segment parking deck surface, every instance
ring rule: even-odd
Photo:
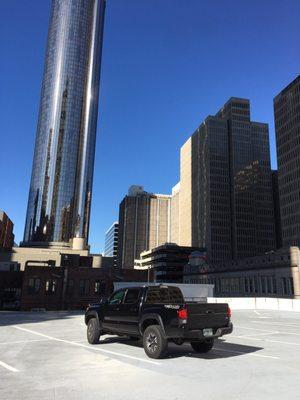
[[[267,311],[233,311],[234,333],[216,341],[214,349],[205,355],[200,355],[193,352],[189,344],[178,346],[171,343],[169,357],[160,361],[147,358],[140,342],[132,342],[128,339],[109,336],[102,337],[98,345],[89,345],[86,340],[86,330],[82,313],[16,313],[0,312],[0,400],[70,399],[133,400],[188,399],[215,400],[219,399],[268,400],[300,398],[300,313]]]

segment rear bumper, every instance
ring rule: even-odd
[[[178,336],[177,334],[172,338],[179,338],[185,340],[206,340],[212,338],[216,338],[232,333],[233,329],[233,324],[230,322],[228,326],[215,329],[213,329],[213,335],[211,336],[204,336],[203,334],[203,330],[190,330],[182,329],[178,330]]]

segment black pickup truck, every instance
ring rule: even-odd
[[[168,341],[172,341],[179,345],[186,341],[190,342],[193,349],[197,352],[203,353],[207,352],[213,347],[214,339],[232,332],[233,328],[230,320],[231,312],[228,304],[216,304],[185,302],[181,291],[178,287],[162,285],[158,286],[145,286],[139,287],[130,287],[115,291],[108,300],[103,300],[98,304],[89,305],[85,314],[85,323],[87,327],[87,339],[90,344],[95,344],[99,342],[100,335],[110,334],[123,336],[128,336],[134,340],[142,338],[145,352],[150,358],[161,358],[167,353]]]

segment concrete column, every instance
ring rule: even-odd
[[[294,291],[294,298],[296,299],[300,299],[300,257],[299,248],[295,246],[291,247],[290,248],[290,253],[291,271],[293,279]]]
[[[77,250],[80,251],[85,249],[86,247],[85,238],[75,237],[74,236],[72,244],[72,248],[73,250]]]

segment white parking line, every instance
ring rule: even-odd
[[[275,331],[273,332],[257,333],[250,334],[250,332],[248,336],[248,334],[242,335],[238,335],[238,337],[248,337],[254,335],[255,337],[258,336],[263,336],[272,335],[280,333],[281,332],[276,331],[278,332]]]
[[[0,362],[0,366],[1,366],[12,372],[19,372],[19,370],[1,361]]]
[[[38,339],[34,340],[26,340],[14,341],[4,342],[0,342],[0,345],[17,344],[21,343],[25,343],[38,342],[49,341],[49,339]]]
[[[241,326],[238,325],[236,328],[239,329],[244,329],[258,331],[263,332],[274,333],[276,332],[277,334],[277,331],[263,329],[253,328]]]
[[[17,326],[13,326],[14,328],[27,332],[47,338],[52,340],[69,344],[81,347],[100,352],[113,355],[120,357],[131,359],[139,361],[146,363],[157,365],[161,365],[160,363],[146,359],[144,359],[124,354],[115,352],[109,350],[101,349],[97,347],[94,347],[86,345],[76,342],[57,338],[47,335],[28,329]]]
[[[256,321],[254,320],[249,322],[255,323],[266,324],[273,325],[284,326],[295,327],[300,328],[300,325],[299,324],[295,324],[279,322],[272,322]]]
[[[263,355],[261,354],[252,353],[242,352],[241,351],[225,349],[217,348],[214,347],[213,350],[221,351],[226,352],[240,354],[251,356],[264,358],[279,359],[280,359],[279,357]]]
[[[254,310],[254,313],[258,315],[261,315],[258,311]]]
[[[244,335],[242,336],[236,336],[230,335],[231,338],[235,338],[240,340],[247,339],[247,340],[262,341],[272,343],[276,343],[283,344],[287,345],[300,346],[300,343],[288,342],[274,340],[258,338],[253,337]]]

